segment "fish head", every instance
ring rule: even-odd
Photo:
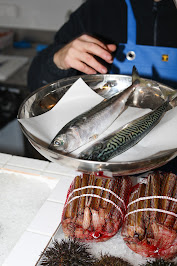
[[[82,142],[78,129],[74,127],[69,128],[66,134],[66,145],[65,149],[67,152],[71,152],[75,150],[81,146],[82,144]]]
[[[64,134],[59,134],[61,135],[57,135],[54,139],[50,145],[50,149],[51,148],[54,150],[64,151],[66,146],[66,141],[67,143],[66,139],[66,135]]]
[[[57,135],[52,142],[51,147],[53,150],[57,150],[62,151],[66,153],[69,153],[77,149],[81,145],[81,141],[80,136],[77,131],[74,127],[70,127],[65,133]]]

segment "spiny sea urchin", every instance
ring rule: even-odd
[[[70,239],[66,240],[62,239],[60,243],[56,240],[52,243],[53,245],[52,247],[48,247],[43,254],[42,259],[40,265],[47,266],[58,266],[62,265],[63,266],[82,266],[89,265],[87,266],[93,265],[93,263],[97,260],[90,254],[88,245],[84,243],[80,243],[80,242],[74,239]]]
[[[162,259],[160,259],[156,260],[151,262],[152,261],[148,261],[145,265],[143,264],[142,266],[177,266],[177,263],[173,262],[166,261]]]
[[[120,258],[106,254],[105,255],[101,255],[100,261],[99,259],[98,261],[94,263],[94,266],[133,266],[128,262],[126,261],[121,258]]]

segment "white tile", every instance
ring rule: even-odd
[[[35,217],[32,222],[29,226],[27,230],[32,232],[39,233],[45,235],[52,236],[52,235],[55,231],[61,220],[61,217],[63,209],[63,204],[58,203],[49,201],[47,200],[41,208]]]
[[[54,179],[59,181],[62,176],[61,175],[61,174],[52,173],[44,171],[43,170],[42,175],[50,179]]]
[[[0,163],[4,164],[8,162],[12,157],[12,155],[6,154],[4,153],[0,153]]]
[[[25,232],[17,243],[16,245],[8,257],[2,265],[3,266],[35,266],[35,265],[44,249],[47,245],[51,237],[47,236],[41,235],[30,232]]]
[[[15,172],[18,172],[31,175],[39,175],[42,173],[38,170],[28,168],[18,167],[20,166],[5,164],[7,165],[3,165],[3,169]]]
[[[49,163],[49,164],[45,170],[47,172],[51,172],[60,174],[64,174],[68,176],[69,177],[74,177],[78,174],[77,171],[71,168],[65,166],[59,163]]]
[[[46,168],[49,163],[50,162],[36,159],[28,158],[17,156],[12,156],[12,157],[8,163],[8,164],[17,166],[26,168],[35,169],[41,171],[42,171]]]
[[[51,193],[48,199],[49,200],[61,203],[65,203],[66,198],[68,190],[72,182],[73,181],[69,178],[66,178],[66,176],[62,176],[58,182],[56,186]]]

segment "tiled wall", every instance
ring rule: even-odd
[[[52,0],[52,2],[45,0],[37,0],[39,1],[33,0],[29,1],[25,0],[10,0],[6,3],[4,0],[0,0],[0,25],[6,27],[12,28],[14,27],[21,28],[34,29],[53,30],[57,30],[68,18],[68,13],[75,10],[83,1],[81,0]]]

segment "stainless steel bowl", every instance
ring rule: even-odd
[[[20,124],[22,131],[37,151],[50,161],[73,168],[76,170],[84,172],[103,171],[109,171],[116,175],[127,175],[140,173],[159,167],[167,163],[177,155],[177,149],[165,150],[144,159],[126,162],[105,162],[87,161],[70,157],[70,156],[61,154],[57,151],[50,150],[48,146],[29,132]],[[18,119],[30,118],[48,111],[55,105],[78,78],[79,76],[63,79],[62,79],[40,88],[30,95],[22,104],[18,113]],[[154,109],[166,99],[169,95],[173,95],[175,91],[169,87],[151,80],[145,79],[147,85],[140,91],[135,91],[134,95],[130,99],[128,103],[129,106],[133,106],[141,108],[149,108]],[[81,76],[85,83],[99,94],[106,98],[108,98],[114,94],[126,88],[131,84],[132,80],[131,76],[111,74],[105,75],[85,75]],[[150,81],[152,86],[148,86]],[[172,104],[176,105],[176,101]]]

